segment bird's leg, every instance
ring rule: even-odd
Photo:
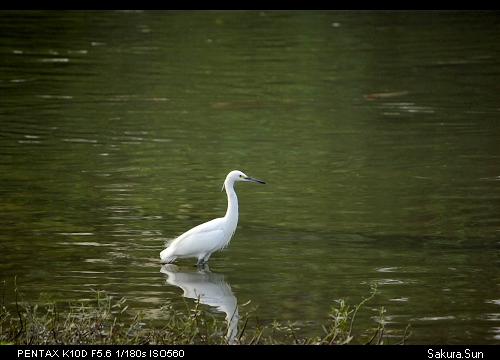
[[[208,260],[204,261],[203,262],[201,258],[194,266],[199,267],[197,268],[201,268],[202,265],[208,266]]]

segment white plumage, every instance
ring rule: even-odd
[[[234,170],[229,173],[224,182],[222,189],[226,189],[228,201],[228,206],[227,211],[224,217],[215,219],[199,225],[186,232],[167,244],[167,248],[160,253],[161,263],[170,263],[174,261],[178,258],[198,258],[196,266],[200,266],[203,262],[207,262],[212,253],[225,247],[228,245],[236,229],[238,221],[238,200],[234,188],[234,183],[238,181],[254,182],[262,184],[267,184],[263,181],[249,177],[240,171]]]

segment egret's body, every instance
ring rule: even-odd
[[[223,186],[226,190],[228,201],[228,205],[226,213],[224,217],[215,219],[199,225],[186,232],[168,244],[167,248],[160,253],[161,263],[170,263],[174,261],[178,258],[198,258],[197,266],[207,262],[212,253],[225,247],[228,245],[236,229],[238,221],[238,201],[237,196],[234,190],[234,183],[238,181],[248,181],[266,184],[265,182],[255,179],[249,177],[240,171],[235,170],[229,173],[226,178]]]

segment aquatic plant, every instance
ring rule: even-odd
[[[181,311],[168,302],[162,306],[161,310],[168,320],[160,326],[153,319],[145,317],[140,311],[132,316],[124,298],[116,299],[102,291],[95,291],[95,300],[71,302],[64,307],[50,295],[44,294],[45,303],[41,305],[32,305],[25,299],[16,284],[15,293],[15,304],[12,309],[8,309],[5,303],[5,282],[0,311],[0,344],[38,345],[69,344],[119,345],[158,344],[180,345],[197,344],[306,344],[350,344],[354,338],[354,323],[358,310],[376,294],[376,286],[370,296],[352,308],[343,300],[338,300],[338,305],[331,307],[328,324],[323,326],[324,336],[308,337],[298,336],[298,324],[290,322],[284,325],[275,320],[272,325],[260,325],[259,320],[252,310],[239,318],[239,330],[234,337],[228,337],[228,330],[227,322],[205,310],[199,300],[195,304],[194,308]],[[394,337],[393,333],[390,338],[385,327],[384,311],[382,308],[374,329],[370,329],[372,336],[365,341],[358,339],[357,343],[376,344],[390,344],[389,339]],[[404,343],[410,335],[408,326],[395,343]]]

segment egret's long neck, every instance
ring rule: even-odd
[[[238,220],[238,199],[233,187],[234,183],[229,183],[225,182],[225,187],[227,195],[228,203],[227,211],[225,217],[229,222],[230,223],[236,228],[236,227]]]

